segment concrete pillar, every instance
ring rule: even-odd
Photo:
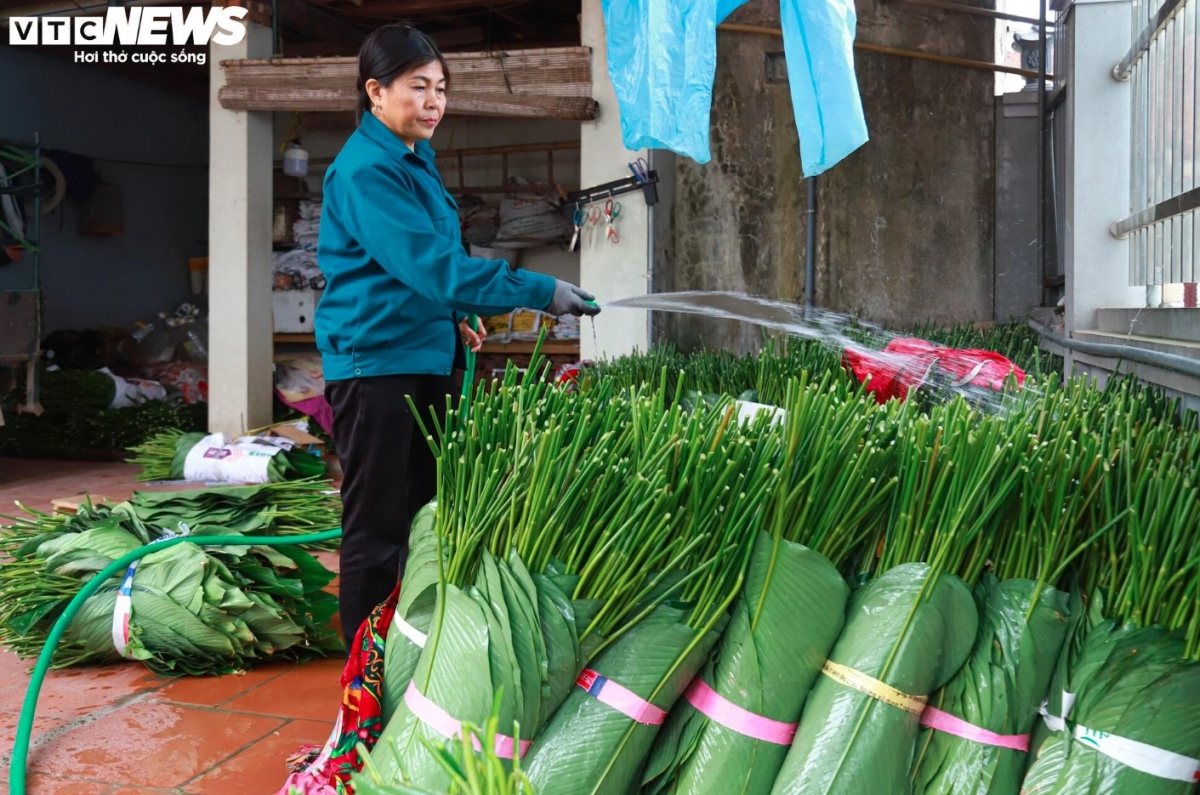
[[[581,248],[580,286],[596,295],[600,302],[649,294],[652,277],[651,258],[647,253],[653,245],[651,212],[639,192],[619,197],[623,209],[616,223],[620,238],[620,243],[615,245],[606,240],[603,225],[586,238]],[[581,125],[581,187],[585,188],[632,176],[626,165],[641,156],[648,159],[646,150],[632,152],[623,147],[619,109],[608,71],[604,20],[600,0],[583,0],[581,20],[582,44],[592,49],[593,96],[599,104],[598,120]],[[594,338],[588,318],[581,321],[581,354],[584,359],[610,358],[648,348],[650,338],[647,312],[624,309],[607,309],[596,319]],[[654,212],[667,212],[660,201]]]
[[[1063,226],[1066,284],[1065,322],[1068,333],[1095,328],[1097,309],[1137,307],[1145,305],[1145,288],[1129,286],[1129,240],[1116,240],[1109,232],[1110,225],[1130,215],[1131,83],[1114,80],[1111,70],[1129,50],[1131,40],[1129,0],[1075,0],[1068,12],[1067,28],[1073,43],[1057,51],[1069,55],[1067,99],[1066,206]]]
[[[225,82],[222,60],[271,57],[271,29],[247,22],[247,35],[240,44],[228,46],[210,45],[209,274],[209,430],[234,435],[269,424],[272,417],[272,370],[273,338],[271,248],[272,166],[273,157],[272,118],[271,113],[232,111],[220,107],[217,94]]]

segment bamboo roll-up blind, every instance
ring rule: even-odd
[[[597,106],[591,95],[590,49],[581,47],[484,53],[456,53],[447,55],[451,76],[448,112],[461,115],[531,117],[594,120]],[[233,110],[291,111],[336,111],[353,109],[356,101],[356,58],[281,58],[266,60],[222,61],[227,83],[218,93],[221,106]]]

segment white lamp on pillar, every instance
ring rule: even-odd
[[[283,155],[283,170],[286,175],[294,177],[305,177],[308,172],[308,152],[299,146],[298,140],[289,143]]]

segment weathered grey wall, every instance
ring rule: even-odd
[[[996,107],[996,206],[995,319],[1001,322],[1028,316],[1031,309],[1041,304],[1040,252],[1038,246],[1037,147],[1038,129],[1037,91],[1022,91],[997,98]]]
[[[767,84],[765,69],[766,52],[782,52],[782,40],[775,37],[719,32],[717,74],[714,85],[711,141],[712,161],[702,166],[687,158],[678,158],[674,220],[675,252],[672,273],[664,278],[664,290],[725,290],[802,301],[805,193],[790,94],[786,83]],[[756,348],[761,334],[754,328],[726,321],[709,321],[693,316],[664,316],[658,324],[668,338],[686,348],[723,347],[745,352]],[[730,21],[779,27],[778,4],[753,0]]]
[[[994,236],[994,79],[990,73],[859,51],[856,62],[871,141],[819,179],[816,304],[900,328],[922,321],[991,320],[993,312]],[[764,54],[784,49],[780,37],[720,32],[712,120],[712,161],[703,167],[683,158],[678,163],[673,278],[661,280],[668,288],[735,290],[801,302],[804,294],[804,215],[806,206],[797,135],[787,84],[767,84]],[[859,41],[992,61],[993,32],[991,20],[897,3],[878,5],[872,0],[859,0]],[[754,349],[760,332],[731,323],[676,317],[659,323],[667,337],[688,348],[699,346]],[[779,28],[778,3],[753,0],[729,21]]]

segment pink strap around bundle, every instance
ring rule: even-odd
[[[405,703],[415,716],[439,734],[448,738],[457,738],[461,735],[462,725],[444,710],[418,691],[414,683],[410,681],[405,697]],[[498,757],[512,760],[516,755],[514,751],[517,744],[512,737],[496,734],[495,739],[495,752]],[[519,744],[520,757],[524,758],[531,745],[531,740],[522,740]],[[479,739],[472,734],[472,742],[477,751],[481,750]]]
[[[932,707],[926,707],[922,715],[921,722],[924,726],[982,744],[1006,748],[1018,751],[1027,752],[1029,748],[1030,735],[1001,735],[981,728],[948,713]]]
[[[576,683],[598,701],[618,711],[637,722],[646,725],[662,725],[667,713],[626,688],[590,669],[586,669],[579,676]]]
[[[727,700],[705,683],[702,678],[696,677],[685,693],[685,697],[692,706],[714,721],[738,733],[755,739],[780,745],[790,745],[798,728],[798,723],[785,723],[767,718],[746,710]]]

